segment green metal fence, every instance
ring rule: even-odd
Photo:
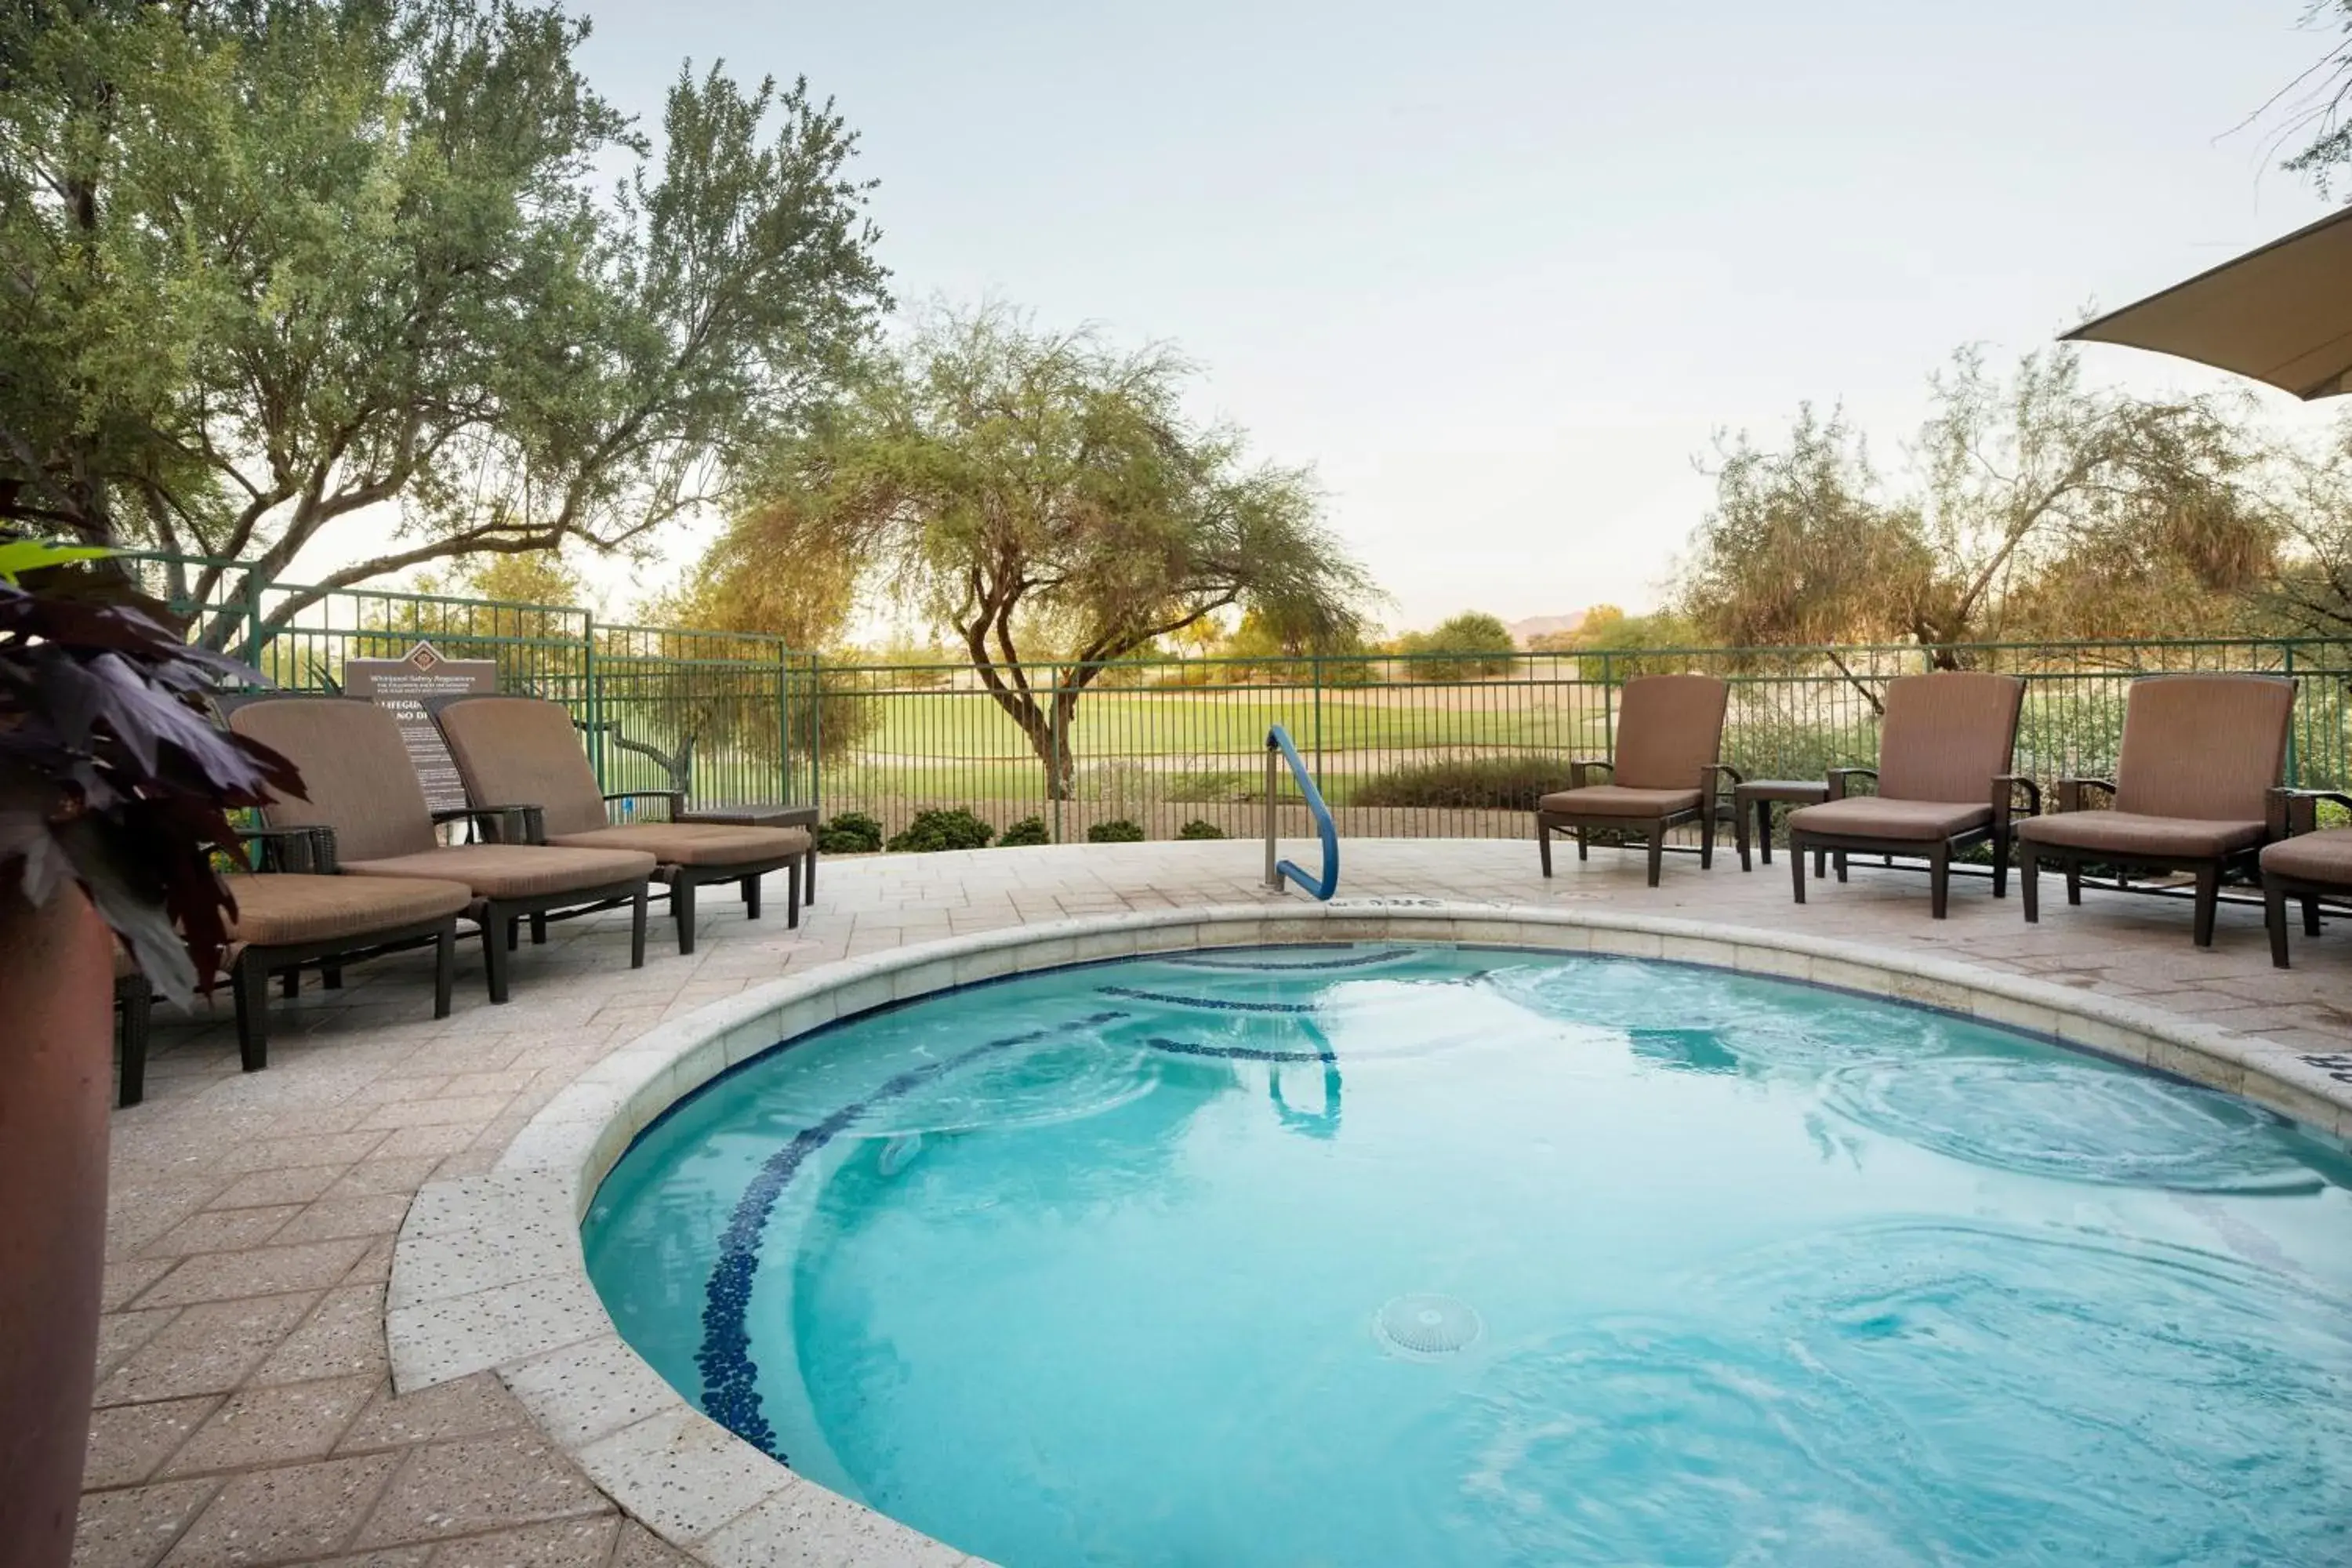
[[[1348,836],[1525,837],[1534,800],[1567,784],[1570,759],[1612,753],[1618,695],[1630,678],[1680,670],[1721,675],[1732,684],[1725,758],[1750,777],[1820,778],[1828,767],[1875,762],[1879,701],[1887,679],[1931,668],[1931,654],[1916,647],[1517,655],[1472,668],[1454,657],[1136,661],[1092,671],[1072,716],[1063,788],[1053,787],[1055,735],[1035,745],[970,671],[941,666],[824,666],[831,689],[857,710],[854,733],[825,752],[821,788],[827,809],[866,811],[893,831],[919,809],[965,807],[1000,828],[1034,815],[1057,842],[1083,839],[1097,824],[1125,818],[1161,839],[1199,820],[1240,837],[1260,830],[1264,737],[1276,721],[1287,726]],[[1944,651],[1958,666],[2018,674],[2028,681],[2015,766],[2042,781],[2113,772],[2128,682],[2137,674],[2197,670],[2291,673],[2301,687],[2288,769],[2295,782],[2340,787],[2348,781],[2347,688],[2352,648],[2334,642],[2246,641],[1984,645]],[[1055,667],[1027,671],[1045,708],[1054,693],[1081,685],[1082,668]],[[1308,832],[1303,806],[1284,796],[1285,833]]]
[[[1034,742],[968,668],[950,663],[872,665],[822,659],[759,635],[600,624],[588,610],[372,589],[314,590],[266,582],[236,564],[141,557],[151,588],[168,596],[211,574],[209,593],[179,592],[173,607],[285,687],[339,689],[348,658],[397,657],[422,637],[447,657],[494,659],[502,689],[537,693],[568,704],[606,788],[684,787],[699,802],[787,802],[868,814],[894,833],[924,808],[967,808],[999,830],[1034,816],[1057,843],[1120,819],[1164,839],[1200,821],[1239,837],[1261,830],[1264,740],[1271,724],[1286,725],[1348,836],[1524,837],[1535,798],[1566,784],[1570,759],[1612,753],[1619,692],[1635,676],[1673,671],[1716,673],[1732,683],[1725,758],[1748,776],[1818,778],[1828,766],[1872,763],[1877,750],[1877,704],[1888,679],[1928,668],[1935,656],[1917,647],[1525,654],[1473,662],[1448,657],[1138,660],[1100,667],[1043,664],[1022,671],[1048,715],[1057,693],[1079,692],[1066,725],[1055,718]],[[2290,674],[2300,686],[2288,775],[2304,785],[2352,785],[2352,646],[2314,639],[1985,645],[1942,650],[1945,661],[2027,679],[2015,767],[2043,781],[2113,772],[2129,679],[2143,673],[2201,670]],[[1304,805],[1287,792],[1277,802],[1287,834],[1308,832]]]
[[[303,584],[264,582],[237,563],[148,555],[133,558],[147,587],[189,622],[191,631],[252,664],[281,688],[315,691],[340,690],[352,658],[397,658],[423,639],[446,658],[494,661],[500,690],[548,697],[569,707],[605,789],[687,788],[700,803],[814,803],[816,797],[820,678],[815,658],[769,637],[602,624],[586,609],[368,588],[320,591]],[[209,592],[192,591],[209,575]]]

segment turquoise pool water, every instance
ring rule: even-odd
[[[2344,1563],[2352,1561],[2352,1162],[2345,1147],[2231,1099],[1925,1009],[1709,969],[1571,955],[1398,945],[1237,950],[1074,968],[961,991],[837,1026],[717,1081],[645,1135],[604,1184],[584,1227],[591,1273],[628,1340],[692,1400],[810,1477],[1006,1568],[1093,1564]]]

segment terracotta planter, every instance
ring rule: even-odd
[[[17,890],[18,867],[0,862],[0,1568],[61,1568],[70,1558],[89,1417],[104,1249],[112,1004],[112,936],[80,894],[69,888],[35,911]]]

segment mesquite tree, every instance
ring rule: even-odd
[[[1235,605],[1337,637],[1353,633],[1371,584],[1320,521],[1318,497],[1306,471],[1247,462],[1236,430],[1193,424],[1181,407],[1191,366],[1163,347],[1122,353],[1089,331],[1045,333],[1003,309],[933,313],[898,351],[874,365],[854,396],[775,450],[759,505],[741,515],[723,549],[737,572],[793,574],[799,560],[853,559],[877,586],[953,633],[985,690],[1013,721],[1045,766],[1050,797],[1066,799],[1074,780],[1072,729],[1082,696],[1110,664]]]

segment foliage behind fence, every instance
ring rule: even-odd
[[[1081,842],[1096,823],[1128,818],[1159,839],[1202,820],[1240,836],[1258,830],[1265,731],[1286,723],[1350,835],[1522,837],[1532,798],[1565,784],[1568,760],[1612,753],[1618,695],[1629,678],[1675,670],[1719,674],[1733,683],[1725,757],[1748,776],[1819,778],[1825,768],[1875,761],[1878,699],[1887,679],[1930,666],[1918,647],[1524,654],[1500,661],[1504,673],[1474,677],[1445,657],[1135,660],[1097,672],[1071,720],[1072,785],[1055,792],[1039,752],[966,668],[824,660],[756,635],[600,624],[587,610],[378,590],[336,590],[256,649],[226,638],[283,687],[339,690],[346,659],[398,657],[422,637],[447,657],[494,659],[501,689],[545,695],[570,707],[606,788],[688,787],[698,801],[789,802],[869,814],[896,834],[920,810],[965,808],[997,828],[1036,816],[1057,842]],[[2352,783],[2352,646],[2278,640],[1997,645],[1943,650],[1960,667],[2015,673],[2028,681],[2015,767],[2042,780],[2113,772],[2129,679],[2142,672],[2254,671],[2295,676],[2300,689],[2289,762],[2291,781],[2337,788]],[[227,616],[258,626],[289,587],[247,584],[230,573],[213,604],[173,605],[201,624]],[[1077,679],[1069,666],[1023,672],[1046,695]],[[1286,793],[1286,831],[1304,831],[1304,810]]]

